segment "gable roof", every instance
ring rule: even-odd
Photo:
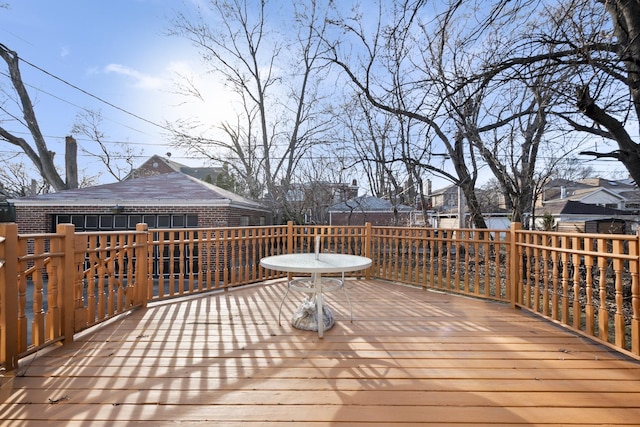
[[[549,202],[544,205],[544,207],[539,209],[539,213],[548,213],[554,215],[581,215],[604,216],[629,216],[631,212],[606,207],[592,204],[588,204],[573,200],[564,199],[560,201]]]
[[[167,158],[162,157],[158,155],[153,155],[137,168],[130,173],[125,179],[130,179],[146,177],[159,174],[175,172],[180,172],[201,180],[209,179],[213,182],[215,182],[217,175],[221,173],[223,169],[222,167],[191,167]]]
[[[564,192],[565,198],[580,201],[599,192],[607,194],[610,197],[615,198],[621,201],[636,201],[640,200],[640,192],[635,184],[632,180],[610,180],[599,178],[588,178],[577,181],[572,181],[564,179],[555,179],[548,182],[544,187],[544,203],[556,201],[561,199]]]
[[[130,179],[120,182],[39,195],[13,199],[10,200],[17,206],[111,206],[115,205],[124,206],[139,206],[143,205],[160,206],[234,206],[267,211],[268,210],[258,203],[221,188],[180,172],[171,172],[147,177]]]
[[[328,212],[350,212],[354,211],[363,212],[393,212],[395,207],[396,211],[405,212],[411,211],[414,209],[410,206],[399,204],[394,206],[390,201],[370,196],[363,195],[334,205],[328,208]]]
[[[456,194],[458,190],[458,186],[454,184],[449,185],[436,190],[433,190],[427,195],[431,197],[440,195],[448,193],[456,192]]]
[[[546,189],[544,195],[545,197],[544,202],[545,204],[562,200],[571,200],[578,201],[583,200],[588,197],[593,196],[599,193],[604,193],[609,197],[621,201],[625,198],[619,193],[605,187],[596,187],[584,185],[566,188],[566,193],[563,199],[562,194],[563,190],[558,187]]]

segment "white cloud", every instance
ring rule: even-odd
[[[166,88],[168,84],[167,80],[161,77],[158,77],[146,74],[132,68],[119,64],[112,64],[105,65],[104,72],[108,74],[113,73],[132,78],[134,81],[134,86],[147,90],[153,90]]]

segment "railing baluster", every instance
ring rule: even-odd
[[[614,299],[615,303],[614,326],[615,334],[615,345],[621,348],[625,348],[625,325],[623,313],[623,280],[622,276],[623,266],[623,259],[615,257],[613,261],[613,265],[615,289],[615,295]],[[616,238],[613,243],[613,253],[622,253],[622,242]]]
[[[594,335],[595,330],[594,319],[593,290],[593,256],[587,254],[584,261],[585,269],[585,299],[586,297],[585,306],[585,332],[589,335]],[[586,245],[585,249],[590,252],[594,252],[594,239],[588,238],[586,241]]]
[[[7,323],[13,328],[17,350],[21,356],[37,347],[62,339],[62,328],[66,336],[150,301],[283,277],[282,273],[263,269],[258,262],[263,257],[276,254],[312,250],[316,236],[321,236],[321,250],[368,256],[374,260],[366,275],[423,287],[507,302],[554,320],[616,348],[637,355],[640,351],[640,296],[638,270],[638,236],[598,235],[530,231],[514,227],[510,230],[437,230],[426,228],[409,229],[400,227],[289,225],[284,226],[206,229],[142,229],[137,231],[76,233],[71,228],[59,234],[27,235],[15,237],[18,266],[13,297],[15,313]],[[1,338],[12,334],[0,331]],[[0,270],[6,261],[0,258]],[[27,307],[27,296],[33,301]]]

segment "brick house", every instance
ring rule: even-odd
[[[267,225],[271,223],[271,212],[260,204],[181,172],[170,172],[139,178],[134,178],[115,183],[20,198],[10,199],[15,208],[16,221],[20,233],[31,233],[52,232],[59,223],[73,223],[78,231],[99,231],[135,229],[137,223],[145,222],[152,228],[215,227],[229,227]]]
[[[157,155],[153,155],[137,168],[130,173],[125,179],[130,179],[146,177],[165,173],[180,172],[206,182],[215,184],[219,174],[223,173],[224,168],[218,166],[208,167],[203,166],[195,167],[188,166],[167,158]]]

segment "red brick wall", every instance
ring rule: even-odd
[[[122,214],[196,214],[198,218],[198,227],[202,228],[223,227],[239,227],[242,216],[249,216],[249,226],[260,225],[260,217],[265,215],[266,224],[270,224],[271,220],[267,212],[225,207],[183,207],[145,206],[124,206]],[[113,214],[111,207],[100,206],[16,206],[16,222],[18,226],[18,232],[22,234],[52,232],[53,215],[60,214],[103,214],[108,215]]]

